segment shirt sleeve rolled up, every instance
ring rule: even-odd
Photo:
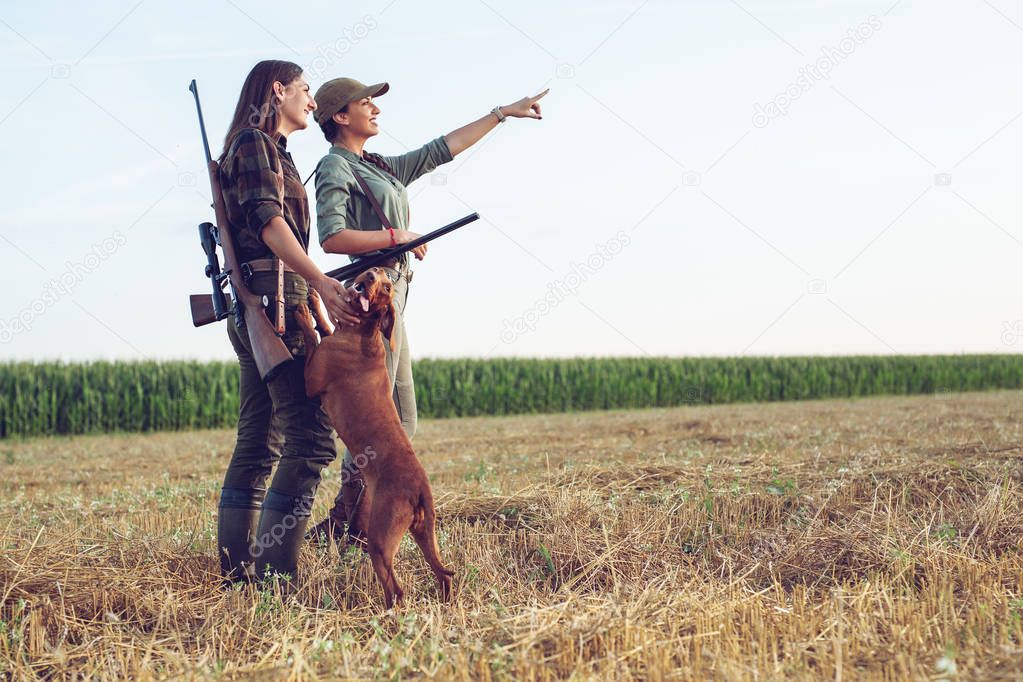
[[[383,156],[384,160],[393,171],[395,176],[402,184],[406,186],[426,173],[430,172],[440,165],[449,162],[453,158],[444,136],[442,135],[427,143],[418,149],[396,156]]]

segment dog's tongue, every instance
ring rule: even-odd
[[[369,299],[364,296],[360,296],[359,301],[361,305],[364,312],[368,312],[369,308]]]

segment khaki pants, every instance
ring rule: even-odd
[[[408,280],[402,276],[395,285],[394,299],[396,315],[393,335],[396,350],[392,352],[389,345],[385,343],[385,361],[392,388],[392,395],[403,428],[411,440],[414,436],[417,426],[417,408],[412,371],[411,358],[404,320],[404,313],[408,296]]]

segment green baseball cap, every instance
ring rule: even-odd
[[[319,87],[314,96],[317,106],[314,112],[314,118],[318,124],[322,124],[350,102],[359,100],[365,97],[376,97],[385,94],[389,89],[389,84],[385,82],[367,86],[354,79],[348,78],[337,78],[328,81]]]

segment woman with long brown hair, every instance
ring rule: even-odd
[[[229,225],[249,288],[259,296],[277,291],[277,269],[283,262],[286,331],[283,340],[294,357],[264,382],[257,371],[248,334],[230,321],[227,332],[240,363],[240,411],[236,444],[224,479],[218,511],[218,549],[222,573],[228,581],[246,581],[273,572],[294,576],[297,568],[297,556],[322,469],[337,457],[331,426],[319,403],[305,397],[303,337],[294,321],[293,309],[306,300],[311,287],[321,296],[330,316],[344,325],[358,322],[357,311],[340,283],[326,276],[308,256],[310,221],[307,194],[286,146],[289,134],[307,127],[308,115],[317,108],[299,66],[291,62],[272,60],[256,63],[245,80],[220,158],[220,178]]]

